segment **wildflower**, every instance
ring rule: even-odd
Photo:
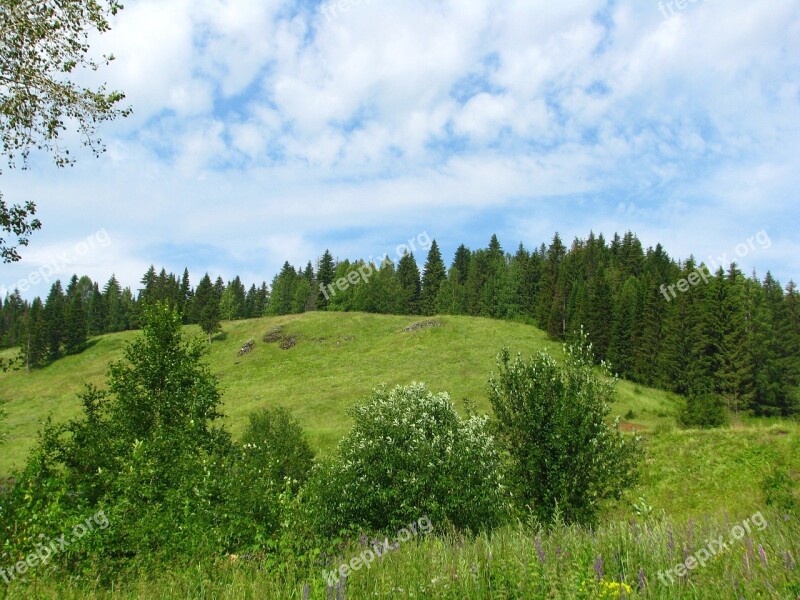
[[[594,564],[594,570],[595,570],[598,582],[602,580],[604,576],[604,566],[603,562],[602,555],[598,555],[598,556]]]
[[[637,591],[644,592],[647,586],[646,581],[646,577],[644,569],[640,567],[638,574],[638,578]]]
[[[538,557],[539,561],[543,564],[545,563],[545,553],[542,546],[541,539],[541,535],[538,533],[535,539],[535,544]]]
[[[764,547],[760,544],[759,543],[758,553],[762,563],[766,568],[768,566],[768,562],[766,553]]]

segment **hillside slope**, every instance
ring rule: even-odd
[[[476,402],[478,410],[489,411],[487,384],[497,353],[504,346],[528,356],[544,348],[559,357],[562,346],[547,339],[543,331],[528,325],[488,319],[449,316],[432,319],[352,313],[317,313],[223,323],[223,334],[213,341],[208,359],[213,371],[220,376],[227,424],[236,435],[242,428],[249,412],[261,406],[279,404],[288,407],[303,424],[313,444],[323,452],[331,449],[350,426],[345,409],[381,383],[394,384],[422,381],[435,391],[447,391],[459,407],[464,397]],[[50,414],[58,422],[78,414],[79,403],[76,395],[87,382],[103,386],[108,364],[119,357],[125,344],[139,334],[135,331],[97,337],[81,355],[66,357],[45,368],[31,372],[0,373],[0,399],[7,401],[9,441],[0,454],[0,475],[23,463],[43,420]],[[620,382],[615,414],[625,415],[631,408],[637,416],[629,420],[646,428],[671,421],[677,399],[673,394]],[[282,349],[279,342],[262,342],[265,333],[281,328],[279,335],[296,340],[292,348]],[[251,337],[256,342],[252,352],[239,357],[240,347]],[[187,336],[202,335],[196,326],[187,326]],[[439,326],[424,326],[431,320]]]

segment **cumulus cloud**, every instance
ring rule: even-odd
[[[754,222],[773,229],[776,244],[757,266],[767,264],[785,280],[798,273],[789,223],[797,221],[798,155],[800,140],[800,7],[795,1],[693,3],[666,19],[655,2],[579,0],[565,4],[535,0],[427,0],[312,3],[275,0],[131,0],[115,20],[113,30],[96,41],[97,48],[118,58],[102,76],[127,93],[135,115],[104,130],[110,151],[99,163],[85,157],[70,176],[42,165],[34,188],[24,176],[14,173],[3,185],[12,200],[33,188],[53,237],[68,239],[76,222],[69,216],[77,204],[97,222],[128,232],[132,241],[124,249],[129,264],[154,262],[166,242],[188,250],[201,243],[218,250],[214,268],[269,279],[286,259],[303,262],[335,244],[369,255],[376,245],[397,243],[425,228],[443,239],[484,244],[494,230],[513,248],[520,239],[530,246],[548,240],[555,229],[568,238],[594,231],[639,230],[645,243],[665,242],[668,251],[682,257],[736,244]]]

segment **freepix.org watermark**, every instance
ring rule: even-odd
[[[658,7],[665,20],[666,19],[675,16],[676,11],[682,11],[691,5],[705,2],[707,0],[665,0],[658,3]]]
[[[112,240],[107,231],[103,228],[92,234],[76,244],[72,249],[50,257],[48,261],[38,269],[32,272],[26,277],[18,281],[9,288],[0,285],[0,298],[4,298],[11,291],[15,289],[23,293],[40,283],[49,283],[54,276],[64,271],[82,257],[99,248],[104,248],[109,246]]]
[[[719,268],[732,263],[731,258],[743,258],[756,249],[764,250],[770,248],[772,243],[766,230],[762,230],[750,237],[744,242],[737,244],[732,254],[736,254],[729,257],[729,253],[725,252],[720,256],[708,255],[709,266],[701,266],[684,278],[671,285],[661,285],[660,291],[668,302],[677,297],[677,292],[684,293],[701,282],[708,283],[709,277]]]
[[[745,534],[751,533],[753,527],[760,531],[766,529],[768,524],[760,511],[731,528],[728,542],[724,540],[724,535],[720,535],[716,540],[706,540],[706,544],[683,562],[664,572],[660,570],[657,576],[663,585],[671,585],[676,582],[673,574],[678,577],[683,577],[690,571],[698,567],[702,567],[715,556],[728,548],[729,543],[733,543],[744,538]]]
[[[327,301],[336,295],[336,290],[343,292],[349,288],[362,282],[366,283],[385,262],[390,260],[386,253],[377,264],[372,257],[366,263],[362,265],[356,270],[351,271],[346,277],[341,277],[335,282],[326,286],[322,282],[320,285],[320,291]],[[407,252],[414,253],[419,248],[423,250],[429,250],[433,242],[427,232],[423,231],[414,238],[409,239],[406,243],[400,244],[395,249],[397,260],[401,259]]]
[[[363,4],[370,4],[372,0],[332,0],[332,1],[322,5],[321,9],[321,13],[325,16],[328,21],[331,21],[339,16],[340,11],[343,13],[348,12],[351,7]]]
[[[338,569],[329,571],[323,570],[321,574],[330,587],[338,583],[340,577],[346,578],[353,571],[358,571],[363,565],[369,569],[376,558],[383,558],[388,552],[398,549],[400,544],[408,541],[421,533],[425,536],[433,530],[432,523],[427,515],[418,519],[415,523],[411,523],[397,533],[394,543],[390,544],[388,538],[373,544],[372,548],[368,548],[356,556],[352,557],[350,561],[341,564]]]
[[[10,567],[0,569],[0,577],[8,584],[19,576],[25,575],[29,571],[40,565],[46,565],[51,556],[60,553],[89,533],[99,529],[107,529],[110,523],[102,509],[81,523],[74,525],[72,529],[72,536],[68,541],[64,535],[46,542],[40,541],[33,552]],[[45,536],[41,535],[39,540],[44,540]]]

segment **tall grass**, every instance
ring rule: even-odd
[[[357,540],[344,545],[339,556],[314,567],[290,561],[278,564],[254,556],[249,559],[222,557],[178,570],[168,567],[161,573],[146,573],[118,583],[111,589],[101,589],[89,580],[57,581],[49,578],[29,579],[8,588],[9,598],[120,599],[134,598],[153,599],[180,598],[216,599],[241,598],[430,598],[434,599],[561,598],[648,598],[669,599],[722,598],[766,598],[795,599],[800,597],[800,521],[797,516],[764,509],[765,529],[754,528],[739,541],[732,541],[732,529],[752,515],[744,514],[684,521],[649,517],[609,523],[594,530],[558,525],[546,531],[514,526],[469,538],[456,534],[441,533],[407,542],[370,566],[355,572],[331,589],[322,576],[322,567],[334,568],[365,550]],[[728,545],[702,566],[698,565],[673,583],[657,576],[721,537]]]

